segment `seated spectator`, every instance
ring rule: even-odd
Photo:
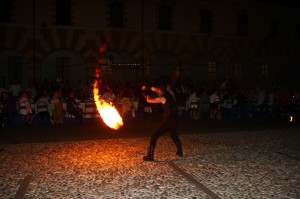
[[[130,112],[135,110],[132,110],[133,106],[132,100],[127,96],[125,94],[120,101],[122,108],[122,116],[126,116],[125,115],[130,113],[130,116],[132,116],[132,112]]]
[[[224,89],[223,91],[223,95],[224,94],[222,99],[221,100],[221,110],[222,118],[230,118],[232,115],[232,110],[234,103],[234,99],[232,94],[228,89]]]
[[[79,102],[78,104],[76,97],[75,99],[75,95],[74,91],[71,91],[69,94],[68,98],[66,102],[67,102],[67,110],[68,114],[70,114],[74,116],[79,122],[82,122],[83,120],[83,111],[79,106]]]
[[[200,115],[199,114],[199,99],[197,95],[197,92],[195,91],[193,91],[189,97],[188,103],[189,101],[189,107],[190,119],[195,120],[199,119]]]
[[[219,119],[221,118],[220,113],[220,99],[219,94],[217,90],[214,90],[210,96],[209,98],[210,100],[210,118],[213,119]]]
[[[23,92],[17,102],[18,108],[19,113],[22,118],[23,121],[27,124],[31,124],[34,114],[32,112],[31,105],[30,101],[28,97],[28,93],[27,92]]]
[[[210,112],[210,105],[209,96],[206,90],[203,90],[199,97],[199,107],[200,117],[204,119],[205,119],[209,118]]]
[[[1,97],[2,99],[2,92],[8,92],[6,88],[5,90],[5,88],[0,86],[0,91]]]
[[[269,110],[269,94],[267,89],[265,88],[264,88],[260,90],[257,97],[257,106],[258,112],[260,116],[266,116]]]
[[[109,103],[114,103],[116,99],[116,96],[111,88],[108,88],[106,92],[104,92],[103,97],[104,100]]]
[[[49,107],[49,102],[47,98],[47,96],[43,95],[40,97],[39,97],[36,103],[36,108],[38,119],[38,121],[39,123],[48,124],[50,120],[50,115],[48,107]]]
[[[51,103],[53,107],[51,119],[51,123],[54,124],[63,124],[64,122],[64,112],[62,100],[61,94],[59,90],[56,90],[53,95],[51,102]]]
[[[9,92],[5,91],[4,90],[1,94],[1,99],[2,109],[0,115],[1,119],[6,120],[6,121],[8,125],[12,125],[14,124],[14,120],[17,114],[16,103],[14,99],[10,94]]]

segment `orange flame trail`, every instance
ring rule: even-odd
[[[94,100],[98,111],[101,117],[105,123],[106,125],[115,130],[116,130],[123,126],[123,122],[122,118],[119,114],[115,107],[110,103],[108,103],[104,100],[102,99],[100,94],[99,93],[99,87],[98,82],[96,79],[94,82],[93,90]],[[96,77],[100,77],[99,76],[100,69],[96,69]]]

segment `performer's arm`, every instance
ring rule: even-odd
[[[165,97],[158,97],[152,98],[147,95],[146,99],[148,103],[161,103],[165,104],[166,100]]]

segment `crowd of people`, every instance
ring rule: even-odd
[[[278,117],[288,113],[291,101],[300,101],[299,91],[295,86],[272,85],[248,85],[234,82],[229,79],[225,78],[220,81],[216,81],[210,85],[204,81],[200,82],[188,81],[167,82],[168,92],[172,93],[175,97],[178,109],[178,115],[180,119],[200,120],[207,119],[269,117]],[[31,83],[26,86],[22,85],[16,80],[7,88],[0,88],[1,95],[0,102],[1,118],[6,118],[8,125],[15,125],[17,117],[25,124],[31,125],[37,119],[40,123],[59,124],[64,124],[66,113],[73,115],[79,123],[83,121],[83,111],[78,105],[79,102],[93,101],[93,82],[87,83],[81,80],[72,85],[67,82],[59,82],[55,80],[49,81],[45,79],[41,84],[35,85]],[[161,113],[160,108],[155,104],[147,103],[143,93],[142,86],[153,85],[157,84],[159,80],[155,82],[146,84],[130,81],[124,82],[112,82],[100,85],[100,91],[103,99],[114,104],[118,108],[119,112],[124,119],[134,119],[149,120],[157,118]],[[33,110],[32,104],[37,105]],[[48,109],[51,104],[51,110]]]

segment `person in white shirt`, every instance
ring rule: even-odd
[[[198,119],[200,115],[198,114],[199,112],[199,97],[197,96],[197,92],[195,91],[193,91],[189,97],[188,103],[189,101],[189,107],[190,119],[194,120]]]

